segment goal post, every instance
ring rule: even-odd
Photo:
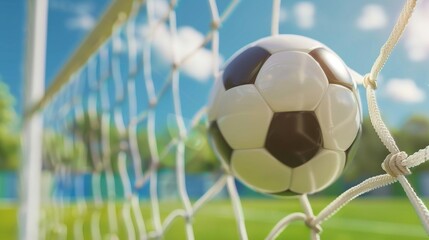
[[[50,85],[44,90],[48,0],[28,1],[28,36],[25,91],[25,118],[23,135],[22,190],[20,239],[106,239],[161,239],[180,219],[186,239],[196,239],[196,225],[193,220],[204,207],[222,192],[227,198],[238,238],[248,240],[245,216],[234,177],[216,160],[205,136],[208,124],[206,100],[194,99],[194,95],[204,98],[213,82],[217,81],[223,57],[220,53],[220,32],[226,20],[238,6],[239,0],[224,2],[209,0],[201,21],[185,20],[200,27],[182,25],[179,2],[175,0],[114,0],[93,28],[63,66]],[[382,120],[375,96],[377,76],[403,31],[417,1],[408,0],[399,20],[370,73],[365,76],[363,82],[366,89],[370,115],[377,133],[390,151],[383,166],[387,174],[372,177],[346,191],[319,212],[315,214],[306,193],[298,197],[302,211],[286,215],[277,222],[266,235],[266,239],[275,239],[293,221],[302,221],[310,232],[311,239],[319,240],[322,223],[355,198],[379,187],[399,181],[420,218],[425,229],[429,234],[429,214],[425,205],[415,193],[405,177],[410,168],[429,160],[429,146],[410,156],[400,151]],[[187,162],[203,164],[214,173],[213,181],[197,196],[190,197],[189,174],[192,170]],[[281,16],[281,0],[273,0],[267,32],[278,36]],[[162,210],[161,199],[173,197],[178,204]],[[169,173],[169,182],[165,181],[165,172]]]
[[[19,219],[20,224],[19,239],[26,240],[32,239],[39,234],[40,204],[41,177],[42,163],[42,141],[43,117],[40,112],[35,112],[31,116],[25,119],[23,125],[22,146],[23,150],[20,176],[21,182]],[[27,33],[26,54],[24,92],[24,107],[25,111],[29,110],[40,101],[44,93],[45,81],[45,65],[48,7],[48,0],[27,0]]]
[[[41,110],[45,105],[70,79],[71,75],[84,65],[90,57],[112,34],[118,25],[123,23],[128,17],[132,8],[133,0],[115,0],[99,21],[97,25],[86,38],[64,66],[45,92],[45,66],[46,44],[48,21],[48,10],[49,0],[29,0],[27,3],[27,34],[24,93],[24,123],[22,140],[23,148],[22,153],[23,159],[21,173],[21,197],[20,220],[20,239],[34,239],[34,236],[39,236],[40,203],[42,160],[43,119]]]

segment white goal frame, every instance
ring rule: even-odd
[[[24,92],[24,111],[30,115],[24,119],[22,140],[23,156],[20,175],[21,183],[21,190],[19,216],[20,227],[19,235],[19,239],[26,240],[34,239],[34,237],[39,235],[40,202],[42,159],[42,140],[43,118],[41,114],[37,112],[29,114],[29,110],[33,108],[40,100],[43,97],[45,88],[45,63],[48,10],[48,0],[27,0],[27,18],[27,45],[26,54]]]

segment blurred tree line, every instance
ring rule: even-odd
[[[135,135],[130,136],[130,132],[120,133],[114,123],[110,115],[110,125],[103,128],[101,124],[103,118],[99,112],[96,117],[86,113],[79,118],[69,123],[63,132],[53,129],[44,131],[44,142],[45,146],[50,146],[44,148],[44,168],[54,168],[59,165],[65,165],[76,171],[95,171],[103,169],[110,169],[115,172],[119,170],[118,161],[118,156],[121,151],[126,153],[128,167],[132,169],[133,158],[137,156],[140,160],[143,172],[149,168],[152,162],[152,157],[149,144],[149,138],[145,121],[135,129]],[[204,124],[200,123],[193,127],[189,133],[185,143],[186,171],[193,172],[211,171],[215,169],[219,169],[220,164],[216,159],[209,146],[206,136],[206,128]],[[159,168],[175,168],[176,154],[175,144],[179,138],[178,129],[170,126],[166,129],[160,130],[156,129],[156,141],[158,152],[160,159]],[[138,155],[132,153],[133,150],[138,150]]]
[[[3,81],[0,75],[0,171],[4,170],[8,171],[15,170],[19,167],[20,150],[20,139],[18,131],[17,119],[17,115],[14,108],[15,100],[11,93],[10,94],[9,88]]]

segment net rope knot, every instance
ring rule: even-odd
[[[315,217],[313,216],[307,216],[306,220],[304,222],[308,228],[309,228],[316,233],[319,234],[322,230],[321,226],[319,224],[315,224]]]
[[[377,89],[377,84],[376,80],[371,78],[370,75],[371,74],[366,74],[363,79],[363,84],[365,88],[372,87],[370,88],[374,90]]]
[[[210,26],[212,30],[218,30],[220,27],[220,23],[221,25],[220,21],[215,20],[211,22]]]
[[[188,212],[190,213],[185,213],[183,217],[185,221],[185,222],[190,223],[194,222],[193,221],[193,212]]]
[[[407,175],[411,174],[411,172],[408,167],[403,165],[402,163],[408,156],[405,152],[401,151],[402,152],[394,153],[390,153],[385,159],[382,164],[382,168],[390,175],[394,177],[397,177],[401,175]]]

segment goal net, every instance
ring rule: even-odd
[[[194,219],[203,208],[219,195],[226,196],[236,223],[237,239],[253,238],[248,236],[239,194],[233,177],[227,174],[209,149],[206,137],[207,122],[205,105],[208,93],[223,61],[223,56],[219,52],[220,32],[235,9],[243,6],[237,0],[223,1],[208,0],[205,9],[200,9],[190,15],[182,10],[195,3],[188,1],[140,0],[116,0],[108,9],[93,30],[64,66],[35,107],[27,111],[27,122],[38,112],[43,116],[42,165],[40,181],[33,178],[34,184],[40,184],[39,239],[156,239],[165,238],[168,231],[178,221],[183,224],[184,236],[169,235],[175,238],[195,239],[198,225]],[[399,181],[421,220],[424,228],[429,234],[429,212],[406,179],[410,169],[429,159],[429,147],[408,156],[398,148],[389,131],[382,121],[375,97],[377,76],[403,31],[415,5],[415,1],[407,1],[396,25],[370,72],[363,80],[366,88],[369,113],[376,132],[390,152],[383,164],[386,174],[370,178],[346,191],[315,215],[306,194],[297,198],[302,207],[302,211],[285,215],[266,235],[266,239],[274,239],[293,221],[303,221],[309,229],[312,239],[319,239],[322,223],[353,199],[376,188]],[[202,193],[190,197],[192,173],[210,169],[209,182]],[[280,0],[273,0],[271,22],[267,27],[267,33],[278,34],[279,21],[281,17]],[[221,38],[235,38],[229,33]]]

